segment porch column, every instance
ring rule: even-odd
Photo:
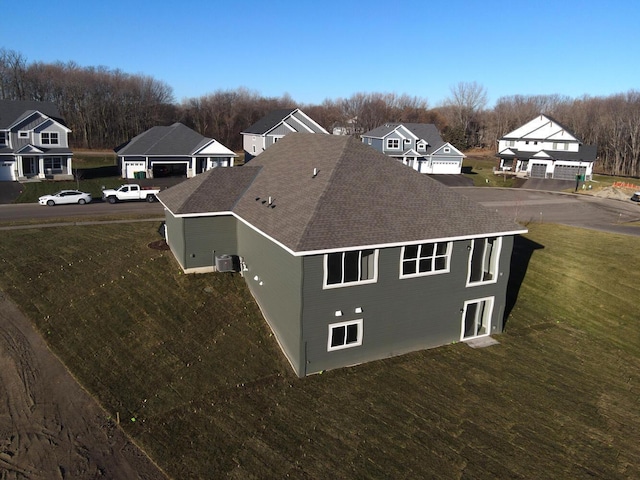
[[[44,158],[43,156],[39,156],[38,159],[38,174],[39,178],[45,178],[45,172],[46,174],[44,167]]]
[[[16,161],[16,180],[19,178],[24,176],[24,174],[22,164],[22,155],[18,155],[14,158],[16,158],[15,163]]]

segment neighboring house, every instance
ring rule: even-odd
[[[505,321],[506,294],[514,236],[526,232],[521,226],[472,201],[440,183],[401,165],[349,136],[291,134],[244,167],[212,170],[161,192],[158,196],[165,209],[167,243],[184,272],[199,272],[240,270],[282,349],[297,375],[301,376],[463,340],[470,340],[501,332]]]
[[[400,161],[405,165],[409,166],[420,173],[433,174],[461,174],[464,154],[447,142],[443,141],[435,125],[431,124],[409,123],[387,123],[361,135],[362,142],[387,155]]]
[[[245,162],[247,162],[261,153],[289,133],[316,133],[329,134],[326,130],[303,112],[297,108],[291,108],[289,109],[282,109],[273,111],[252,125],[241,133],[243,137],[243,148],[245,152]]]
[[[68,142],[68,134],[72,131],[65,126],[56,105],[50,102],[0,100],[0,181],[23,181],[31,179],[73,180],[72,155]]]
[[[234,158],[238,156],[232,151],[214,139],[206,137],[178,122],[168,126],[159,126],[153,127],[135,137],[123,146],[116,149],[122,178],[130,178],[145,177],[152,178],[164,176],[183,176],[188,178],[218,166],[233,166]]]
[[[593,165],[596,159],[597,149],[596,145],[585,145],[573,133],[556,121],[545,115],[540,115],[534,119],[499,139],[497,155],[500,159],[500,171],[510,171],[516,173],[521,173],[533,178],[549,178],[565,180],[591,180],[593,172]]]

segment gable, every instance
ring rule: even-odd
[[[576,137],[567,129],[554,120],[544,115],[540,115],[520,127],[502,137],[501,140],[511,139],[522,140],[532,140],[547,141],[558,140],[576,142],[581,141]]]
[[[23,154],[40,153],[40,154],[45,152],[41,149],[31,144],[26,144],[18,150],[17,149],[16,154]]]
[[[442,145],[433,152],[433,155],[437,155],[456,156],[463,158],[466,156],[451,144],[447,142]],[[450,151],[445,151],[448,149]]]
[[[196,151],[194,151],[194,155],[211,155],[218,156],[225,155],[225,156],[238,157],[234,152],[223,145],[219,142],[215,140],[212,140]]]

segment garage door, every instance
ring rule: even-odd
[[[546,172],[546,164],[539,164],[533,163],[531,167],[531,177],[534,178],[545,178]]]
[[[125,178],[131,179],[136,178],[135,174],[140,171],[145,172],[145,162],[126,162],[126,171]]]
[[[432,174],[457,174],[461,173],[460,162],[456,161],[432,161]]]
[[[587,172],[585,167],[581,167],[569,165],[557,165],[554,169],[553,178],[563,180],[576,180],[576,175],[583,175]]]
[[[173,177],[177,176],[186,177],[187,173],[187,162],[183,163],[154,163],[152,169],[153,167],[153,174],[154,178],[165,177]]]
[[[12,181],[16,179],[13,176],[14,162],[0,162],[0,181]]]

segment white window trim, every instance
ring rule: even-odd
[[[491,331],[493,312],[495,301],[495,297],[491,296],[492,297],[486,297],[465,301],[462,312],[461,322],[460,341],[466,341],[491,335]],[[485,312],[488,316],[488,321],[486,327],[486,333],[479,335],[465,337],[465,322],[468,306],[471,304],[476,304],[482,302],[488,302],[488,314],[486,310]]]
[[[493,278],[491,280],[479,281],[471,281],[470,277],[471,275],[471,266],[474,250],[477,242],[482,241],[484,245],[488,237],[485,237],[472,240],[471,246],[468,257],[468,266],[466,286],[476,286],[496,283],[499,276],[499,265],[503,241],[503,237],[499,236],[495,238],[497,245],[494,246],[494,250],[491,252],[496,254],[493,258],[493,263],[491,266],[494,272]],[[483,253],[482,264],[486,263],[486,248]]]
[[[327,351],[333,351],[345,349],[363,345],[362,344],[363,334],[363,319],[353,320],[330,324],[328,326],[328,330]],[[332,335],[332,330],[335,328],[346,327],[354,324],[358,325],[358,337],[356,342],[341,345],[333,346],[331,345]]]
[[[60,145],[60,135],[56,132],[41,132],[40,135],[40,141],[42,145]],[[44,143],[43,135],[48,135],[48,143]],[[52,141],[53,139],[55,135],[55,142]]]
[[[404,255],[406,246],[403,246],[401,250],[400,261],[400,273],[399,278],[402,279],[411,278],[434,275],[448,273],[450,272],[450,268],[452,249],[452,242],[425,242],[429,244],[434,244],[434,257],[421,257],[424,258],[432,258],[432,263],[437,256],[435,253],[437,250],[437,244],[447,243],[447,250],[444,256],[446,259],[446,268],[441,270],[435,270],[424,272],[415,271],[417,273],[403,274],[403,268],[405,261],[416,261],[416,271],[419,268],[420,252],[422,244],[417,244],[419,249],[418,257],[415,259],[405,260]]]
[[[452,150],[448,147],[446,147],[443,149],[444,153],[450,153],[451,151]]]
[[[18,132],[18,138],[29,138],[29,131],[24,131],[22,130]]]
[[[400,150],[401,148],[401,144],[400,139],[396,138],[389,138],[387,139],[386,140],[386,149],[389,150]],[[390,142],[397,142],[397,146],[390,146]]]
[[[374,269],[373,278],[369,279],[353,281],[351,282],[344,282],[332,284],[327,284],[328,276],[328,254],[324,254],[323,265],[323,289],[341,288],[367,284],[377,283],[378,273],[378,263],[379,249],[360,249],[355,251],[361,252],[365,250],[374,250]],[[346,251],[342,252],[334,252],[337,253],[341,253],[344,255]]]

